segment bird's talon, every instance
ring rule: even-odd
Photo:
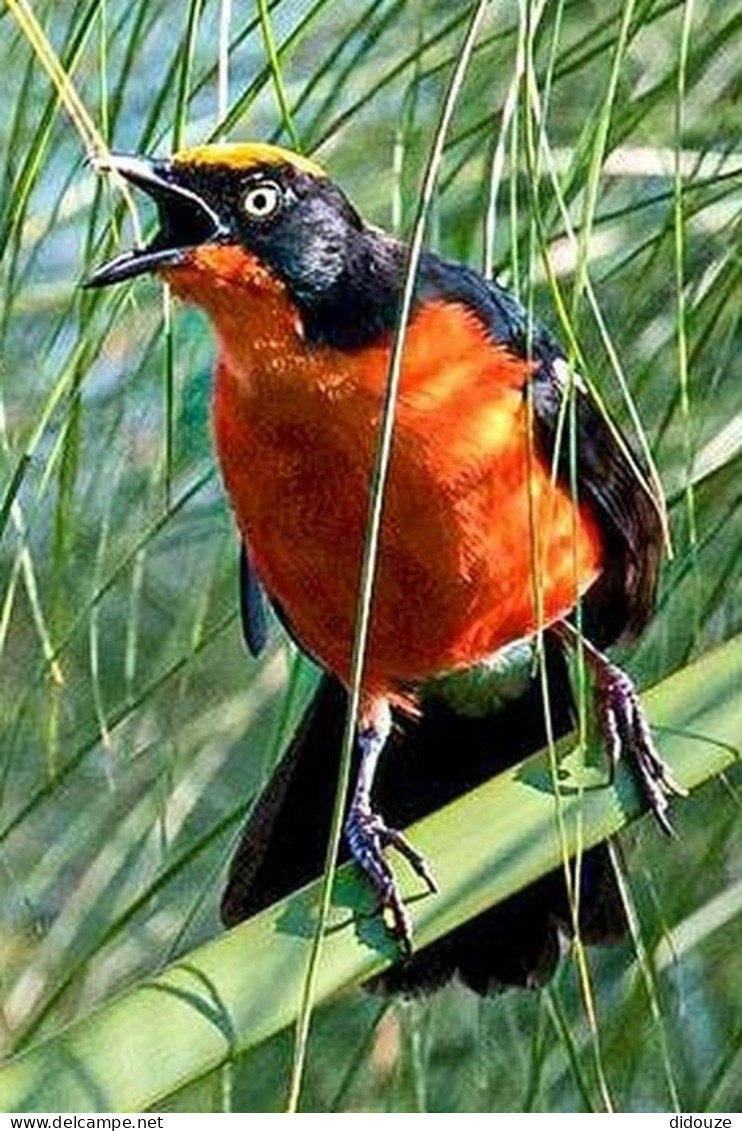
[[[648,788],[644,788],[644,793],[650,807],[663,833],[669,837],[675,837],[676,833],[668,815],[668,804],[667,795],[660,790],[652,790]]]
[[[634,684],[628,676],[596,651],[591,657],[595,671],[597,713],[600,727],[608,753],[612,778],[620,758],[628,759],[636,775],[645,798],[663,832],[670,836],[676,836],[667,814],[669,798],[675,795],[684,796],[688,792],[676,782],[656,748]]]
[[[365,809],[352,808],[346,822],[346,838],[354,859],[368,877],[379,897],[379,909],[401,945],[407,958],[412,954],[412,925],[409,915],[400,895],[391,869],[383,855],[383,849],[388,846],[396,848],[416,873],[425,881],[431,892],[437,891],[435,881],[423,857],[398,830],[389,828],[379,816]]]
[[[663,773],[662,782],[666,792],[670,795],[682,797],[687,797],[689,793],[688,789],[679,783],[668,770],[667,766],[663,766]]]
[[[436,881],[424,857],[410,843],[401,833],[394,829],[389,829],[385,825],[380,833],[382,847],[389,845],[395,848],[408,862],[414,871],[426,884],[431,894],[435,894],[438,890]]]
[[[405,957],[410,957],[412,953],[412,925],[408,914],[403,904],[395,891],[394,895],[390,897],[390,901],[384,906],[384,910],[389,912],[391,919],[391,930],[400,945]]]

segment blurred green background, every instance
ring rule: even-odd
[[[279,752],[312,678],[307,669],[288,707],[284,694],[293,656],[280,632],[259,664],[245,658],[236,617],[237,542],[213,462],[207,413],[214,346],[202,315],[178,307],[167,320],[161,290],[152,280],[97,294],[80,291],[87,270],[133,237],[118,194],[85,167],[83,144],[10,9],[0,11],[0,59],[9,84],[2,122],[0,426],[0,783],[2,1043],[5,1054],[25,1046],[218,931],[218,891],[239,822]],[[428,229],[428,246],[478,267],[489,264],[557,331],[553,287],[562,292],[590,374],[619,420],[630,415],[609,354],[586,300],[570,306],[579,256],[566,231],[549,163],[579,239],[590,216],[591,159],[605,149],[587,258],[590,279],[670,499],[675,558],[665,569],[658,616],[625,661],[640,683],[651,683],[742,628],[740,595],[742,428],[740,352],[742,142],[739,116],[742,10],[713,0],[514,3],[492,1],[455,114]],[[280,72],[267,66],[266,24],[253,4],[162,0],[35,0],[34,10],[101,132],[114,150],[155,153],[209,138],[292,140],[291,128],[374,222],[408,233],[446,81],[457,56],[471,8],[433,0],[275,0],[269,7]],[[742,858],[737,771],[674,807],[679,838],[669,845],[646,820],[622,838],[643,938],[657,971],[661,1017],[652,1018],[631,945],[591,955],[604,1066],[618,1110],[669,1110],[672,1079],[686,1110],[738,1110],[742,1085]],[[307,1110],[579,1111],[600,1103],[586,1063],[587,1028],[573,966],[567,958],[553,987],[482,1001],[454,986],[427,1002],[385,1004],[356,992],[317,1012],[302,1103]],[[292,1038],[286,1033],[167,1101],[182,1110],[280,1110],[284,1101]],[[530,44],[531,88],[517,72],[518,45]],[[541,134],[534,122],[535,88],[547,113]],[[555,278],[546,279],[538,237],[548,248]],[[681,67],[684,19],[691,20],[686,65]],[[291,129],[277,97],[277,78],[288,102]],[[535,169],[528,142],[541,143]]]

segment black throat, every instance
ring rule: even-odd
[[[361,349],[393,333],[398,319],[404,275],[405,248],[384,235],[367,229],[350,235],[345,250],[342,267],[332,280],[317,288],[292,285],[292,280],[283,275],[293,299],[302,314],[306,338],[311,342],[347,350]]]

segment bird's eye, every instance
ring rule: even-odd
[[[276,212],[281,203],[281,193],[278,185],[271,181],[264,181],[253,186],[247,190],[243,198],[242,205],[244,211],[249,218],[261,220],[269,218]]]

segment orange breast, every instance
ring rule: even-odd
[[[407,334],[389,482],[386,497],[366,671],[367,691],[380,692],[478,661],[502,645],[566,614],[601,569],[601,536],[588,510],[576,507],[533,449],[523,389],[529,366],[491,343],[475,316],[460,306],[433,302],[418,312]],[[226,288],[220,300],[210,287],[205,294],[198,273],[179,273],[178,290],[210,307],[222,348],[214,395],[214,422],[220,463],[238,523],[268,592],[279,601],[302,644],[343,679],[348,677],[371,469],[391,343],[349,353],[306,345],[296,313],[280,287],[255,269],[242,297]]]

